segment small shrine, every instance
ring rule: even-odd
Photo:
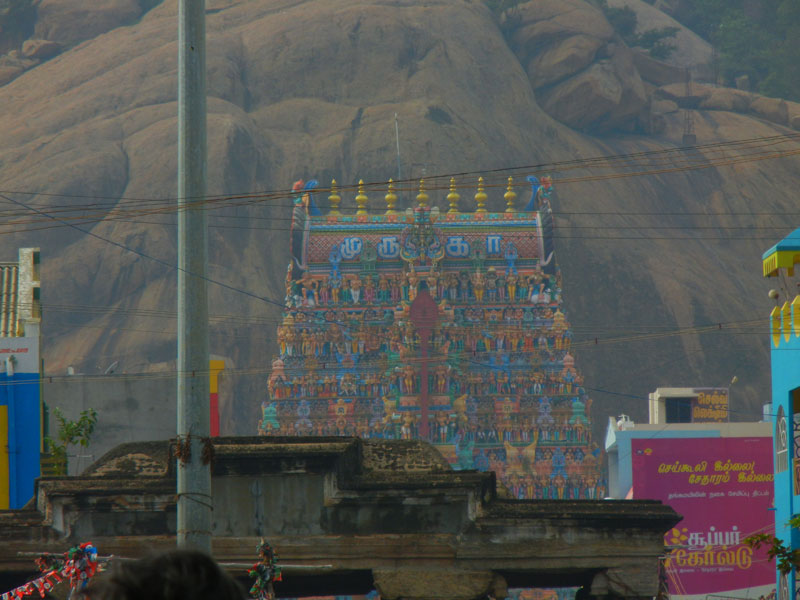
[[[315,199],[316,181],[295,183],[291,236],[291,258],[286,272],[285,307],[277,332],[278,354],[273,360],[258,430],[264,436],[311,435],[395,439],[420,439],[433,443],[456,469],[493,470],[515,499],[600,499],[607,493],[599,447],[591,438],[591,403],[570,351],[571,331],[562,307],[560,272],[554,258],[550,179],[530,176],[530,200],[520,209],[512,178],[500,188],[506,207],[505,212],[488,212],[485,180],[478,178],[473,211],[462,212],[455,179],[450,180],[446,212],[430,205],[425,182],[420,180],[414,208],[396,211],[397,195],[391,179],[385,194],[385,211],[371,212],[363,181],[358,184],[355,214],[343,214],[335,180],[330,186],[327,215],[320,212]]]

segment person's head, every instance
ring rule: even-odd
[[[92,581],[84,591],[82,598],[90,600],[242,600],[247,596],[237,582],[217,565],[213,559],[201,552],[186,550],[173,550],[134,561],[116,561],[108,575]]]

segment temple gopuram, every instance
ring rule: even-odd
[[[414,207],[399,212],[395,209],[398,199],[390,179],[382,213],[370,212],[363,182],[359,182],[355,214],[342,214],[335,180],[332,184],[327,215],[318,210],[314,197],[315,181],[295,183],[291,238],[291,258],[286,275],[286,304],[277,333],[279,355],[273,361],[259,427],[261,435],[335,435],[398,439],[423,439],[435,445],[456,469],[493,470],[515,499],[600,499],[606,491],[599,446],[592,441],[589,399],[570,351],[571,332],[562,308],[560,272],[554,259],[550,179],[530,176],[531,196],[524,208],[517,207],[512,178],[500,188],[506,207],[505,212],[488,212],[484,180],[479,178],[473,211],[461,212],[455,181],[450,181],[446,212],[431,206],[422,180]]]

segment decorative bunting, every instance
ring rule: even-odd
[[[273,582],[282,580],[281,570],[278,564],[278,558],[272,547],[262,538],[261,542],[257,548],[258,555],[260,560],[248,570],[248,575],[256,580],[250,590],[250,595],[258,600],[275,600],[275,595],[273,586]]]
[[[99,570],[97,550],[90,541],[69,549],[64,555],[43,554],[34,561],[43,575],[10,591],[0,594],[0,600],[14,600],[37,594],[42,598],[58,584],[67,579],[73,590],[85,588],[89,581]]]

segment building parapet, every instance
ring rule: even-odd
[[[791,302],[787,301],[781,306],[776,306],[772,311],[770,315],[770,327],[772,344],[774,349],[779,349],[800,348],[800,295],[798,295]]]

